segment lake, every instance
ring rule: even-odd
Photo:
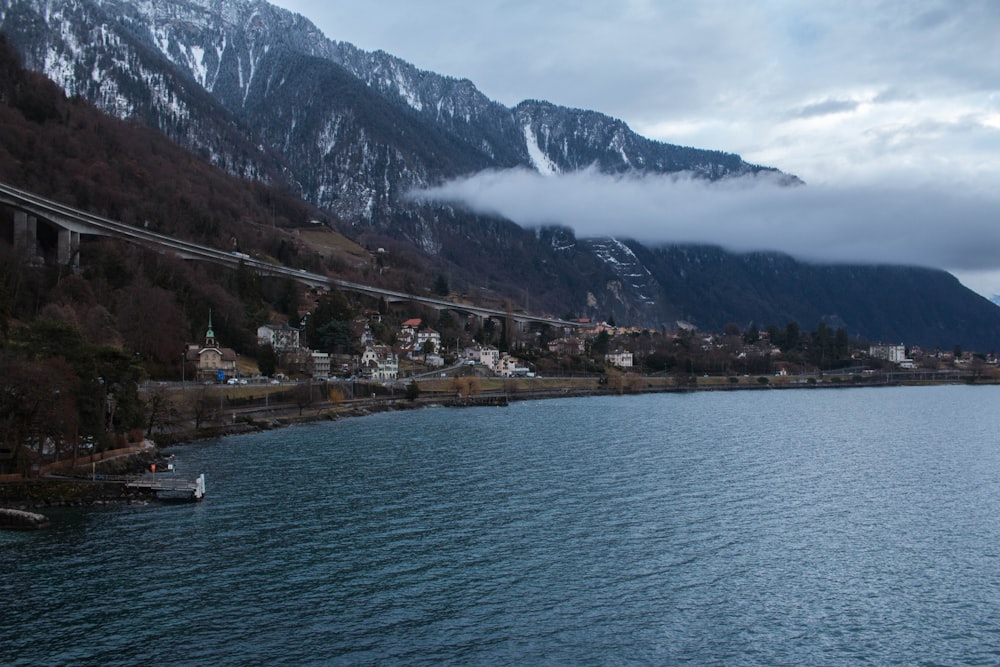
[[[438,665],[607,665],[998,664],[1000,653],[1000,387],[939,387],[776,390],[601,397],[519,402],[504,408],[427,409],[313,424],[174,448],[180,474],[206,472],[209,496],[201,503],[51,510],[55,528],[37,533],[0,533],[4,633],[0,633],[0,663],[7,665]]]

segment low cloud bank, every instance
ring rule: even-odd
[[[811,262],[914,265],[956,271],[982,271],[1000,269],[1000,195],[944,182],[911,184],[901,182],[866,186],[781,186],[772,175],[747,176],[713,183],[683,175],[608,175],[589,170],[553,177],[522,169],[483,172],[436,187],[409,193],[413,199],[456,204],[482,214],[500,215],[526,227],[557,224],[571,227],[579,237],[610,236],[635,239],[651,245],[681,243],[718,245],[735,252],[778,251]]]

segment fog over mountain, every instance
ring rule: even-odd
[[[640,174],[607,175],[593,169],[547,177],[530,170],[484,171],[435,188],[410,193],[414,198],[459,203],[477,212],[500,215],[526,226],[558,224],[570,227],[580,236],[600,236],[612,230],[616,236],[633,238],[647,244],[711,244],[736,252],[779,251],[809,262],[895,264],[977,271],[998,268],[1000,231],[996,216],[1000,206],[998,192],[978,192],[964,184],[880,184],[844,186],[825,185],[788,187],[774,174],[747,175],[713,182],[684,175]]]
[[[510,105],[491,99],[472,81],[424,70],[385,51],[368,51],[328,37],[310,21],[262,1],[164,0],[22,0],[0,2],[0,26],[28,66],[51,77],[69,95],[83,97],[113,116],[147,124],[230,173],[286,187],[327,214],[326,222],[364,244],[413,254],[424,273],[448,275],[455,291],[531,305],[533,309],[672,329],[680,319],[711,331],[728,324],[831,323],[859,336],[932,346],[989,349],[1000,346],[1000,310],[939,269],[989,270],[997,265],[989,250],[997,238],[988,221],[997,196],[957,172],[950,178],[911,179],[909,173],[833,185],[747,159],[736,153],[681,145],[644,137],[622,119],[594,110],[529,98]],[[786,127],[825,121],[866,106],[834,95],[798,104],[796,113],[785,113]],[[738,117],[740,105],[727,106]]]
[[[1000,5],[988,0],[954,3],[931,0],[891,0],[877,3],[839,2],[636,2],[512,3],[488,0],[469,5],[447,0],[428,6],[396,0],[377,0],[353,7],[310,0],[277,0],[278,4],[305,14],[331,37],[347,39],[367,49],[385,49],[432,70],[473,80],[486,94],[511,106],[524,98],[543,97],[558,104],[599,110],[622,119],[644,136],[673,143],[731,150],[754,163],[775,165],[827,193],[796,193],[795,202],[818,198],[823,217],[807,222],[817,230],[816,243],[785,241],[783,220],[799,213],[786,197],[776,197],[771,215],[777,222],[763,225],[763,244],[804,257],[815,255],[845,261],[913,262],[952,271],[984,295],[1000,292],[1000,265],[977,250],[993,240],[989,214],[996,207],[995,184],[1000,178],[1000,39]],[[865,240],[837,239],[834,253],[827,238],[839,224],[863,226]],[[731,236],[743,241],[738,231],[721,230],[709,219],[705,241]],[[896,238],[907,220],[924,240],[917,243]],[[615,199],[644,195],[631,187],[616,196],[610,184],[593,185]],[[657,207],[665,194],[656,187],[643,208]],[[576,211],[557,216],[572,225]],[[766,206],[756,195],[747,206]],[[535,218],[553,212],[543,204]]]

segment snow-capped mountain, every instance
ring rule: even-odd
[[[682,318],[710,328],[746,319],[782,324],[790,317],[809,323],[813,316],[845,321],[859,334],[867,328],[856,313],[858,300],[889,299],[890,280],[868,288],[824,290],[823,304],[789,289],[815,280],[826,269],[762,255],[735,257],[717,249],[675,248],[651,249],[624,239],[577,239],[565,229],[524,230],[509,222],[402,198],[410,188],[435,185],[483,170],[519,167],[554,174],[589,168],[606,172],[690,173],[708,180],[768,171],[793,184],[799,180],[774,169],[746,163],[738,155],[672,145],[640,137],[623,122],[594,111],[565,108],[532,99],[510,108],[489,99],[471,82],[424,71],[383,51],[367,52],[324,35],[307,19],[259,0],[0,0],[0,29],[21,54],[25,65],[52,78],[68,95],[86,98],[108,114],[145,123],[235,175],[283,185],[332,215],[347,231],[405,242],[470,285],[488,285],[507,294],[531,291],[533,307],[661,326]],[[900,338],[897,329],[875,317],[871,335]],[[876,277],[854,266],[852,275]]]
[[[23,52],[28,66],[47,74],[71,95],[80,94],[114,116],[144,119],[235,173],[256,177],[268,175],[280,163],[306,199],[347,219],[376,223],[398,210],[397,194],[413,186],[432,184],[481,169],[521,166],[565,172],[594,165],[605,171],[641,170],[663,172],[690,171],[712,178],[761,170],[734,155],[673,146],[639,137],[622,122],[597,113],[530,101],[510,109],[488,99],[470,82],[423,71],[384,52],[367,53],[347,43],[329,40],[309,20],[261,1],[175,0],[32,0],[6,3],[0,25]],[[261,144],[255,153],[229,133],[220,143],[220,123]]]

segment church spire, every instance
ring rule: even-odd
[[[206,333],[205,342],[205,347],[215,347],[216,343],[215,336],[212,323],[212,312],[210,308],[209,317],[209,321],[208,328]]]

